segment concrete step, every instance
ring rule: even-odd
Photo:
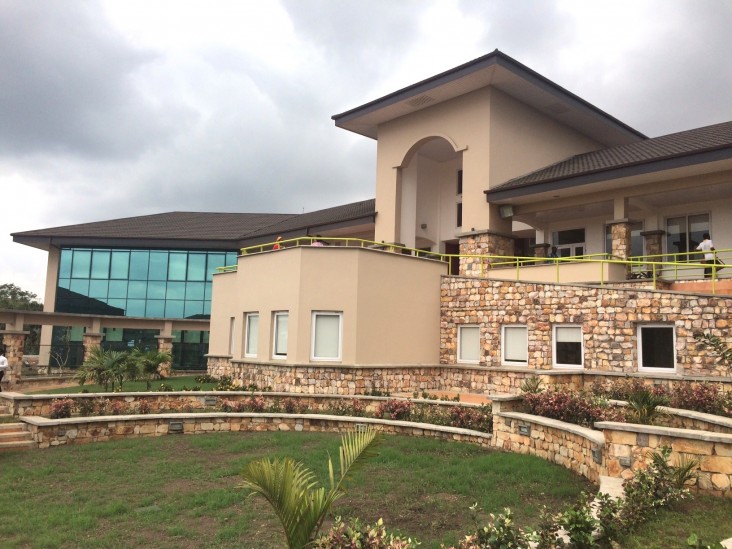
[[[36,447],[36,445],[32,438],[31,433],[27,431],[26,425],[22,423],[4,423],[0,425],[0,452],[6,450],[28,449]]]

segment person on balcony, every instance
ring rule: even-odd
[[[709,233],[703,233],[703,241],[697,246],[696,250],[699,251],[704,252],[704,258],[700,263],[712,265],[715,263],[715,249]],[[713,267],[704,267],[704,279],[712,278],[713,271]]]
[[[0,383],[1,383],[5,373],[9,368],[8,361],[3,350],[0,350]],[[0,385],[0,392],[2,392],[2,389]]]

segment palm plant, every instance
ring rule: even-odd
[[[260,494],[269,502],[283,526],[289,549],[302,549],[314,541],[332,504],[345,493],[344,483],[350,473],[361,468],[367,459],[377,455],[376,450],[381,441],[378,431],[369,428],[364,431],[347,433],[342,436],[340,451],[340,474],[336,477],[331,459],[328,459],[329,481],[330,488],[319,487],[313,472],[292,458],[274,459],[266,458],[249,463],[242,474],[244,479],[241,486],[251,489],[253,494]]]
[[[161,373],[161,366],[172,361],[172,355],[166,351],[151,350],[147,351],[136,348],[131,352],[130,360],[137,371],[138,376],[146,381],[147,389],[149,392],[151,385],[151,380],[160,380],[163,376]]]
[[[106,393],[109,389],[110,383],[113,391],[117,383],[121,389],[124,379],[129,377],[128,368],[128,355],[124,352],[109,350],[104,350],[100,347],[96,346],[91,349],[88,357],[76,373],[76,378],[82,386],[87,382],[95,383],[103,386]]]
[[[663,406],[668,404],[668,399],[666,396],[657,394],[645,388],[633,392],[627,397],[627,401],[629,410],[628,415],[628,419],[632,422],[647,425],[651,425],[666,414],[665,412],[659,409],[658,406]]]

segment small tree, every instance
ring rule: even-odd
[[[76,373],[76,378],[82,386],[87,382],[95,383],[104,386],[105,393],[109,391],[110,385],[113,391],[117,385],[121,388],[125,379],[131,379],[130,363],[128,353],[124,352],[109,350],[104,350],[97,346],[91,349],[89,356]]]
[[[169,352],[153,350],[145,351],[135,347],[130,356],[130,359],[137,371],[137,378],[146,380],[147,390],[150,391],[152,380],[159,380],[164,377],[161,372],[161,366],[172,361],[172,356]]]
[[[316,538],[326,515],[334,502],[345,493],[344,483],[350,473],[362,467],[367,458],[374,457],[381,438],[376,430],[368,429],[361,432],[350,432],[343,435],[340,450],[340,466],[339,477],[335,476],[332,461],[328,459],[330,488],[318,487],[314,473],[301,463],[290,458],[278,459],[262,459],[249,463],[243,473],[243,487],[251,489],[253,494],[260,494],[271,504],[284,529],[288,548],[293,549],[301,549],[312,543]]]

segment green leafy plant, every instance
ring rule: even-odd
[[[325,534],[316,540],[312,546],[315,549],[365,548],[374,549],[411,549],[420,546],[419,542],[410,538],[405,538],[388,533],[381,518],[373,525],[363,524],[356,518],[351,518],[345,523],[341,517],[336,517],[334,524]]]
[[[69,398],[64,399],[56,399],[52,400],[51,405],[50,418],[52,419],[67,418],[71,417],[71,413],[74,406],[74,400]]]
[[[377,407],[376,414],[377,417],[395,420],[408,420],[410,416],[413,407],[412,402],[408,400],[391,399],[382,403]]]
[[[137,377],[146,381],[147,390],[150,391],[152,380],[159,380],[165,377],[162,372],[162,365],[172,363],[172,356],[169,352],[153,350],[145,351],[136,347],[131,353],[129,359],[137,370]]]
[[[732,373],[732,347],[728,346],[720,337],[707,333],[699,331],[693,333],[694,338],[701,349],[706,349],[710,350],[717,355],[717,362],[726,367],[729,373]]]
[[[587,493],[582,492],[578,501],[558,517],[558,524],[563,527],[571,543],[571,547],[579,549],[587,549],[598,546],[594,536],[600,525],[600,521],[594,515],[590,498]]]
[[[540,377],[536,376],[528,376],[521,384],[520,388],[523,393],[538,394],[544,391],[543,385],[543,381]]]
[[[484,527],[479,527],[475,533],[466,536],[459,542],[457,549],[526,549],[531,547],[531,542],[535,540],[535,536],[531,532],[526,532],[514,524],[510,508],[505,508],[503,513],[498,515],[490,514],[490,523]],[[469,508],[475,522],[476,520],[478,507],[477,503]],[[448,549],[456,549],[455,546]]]
[[[255,494],[261,495],[270,503],[283,527],[289,549],[302,549],[315,540],[326,515],[335,501],[345,494],[345,483],[349,474],[361,468],[367,459],[377,455],[376,450],[382,440],[377,430],[367,429],[363,431],[345,433],[341,439],[339,467],[339,474],[335,474],[332,459],[328,458],[329,488],[319,487],[313,472],[292,458],[259,460],[249,463],[242,474],[243,478],[242,486],[251,490]]]
[[[628,409],[627,418],[629,422],[647,425],[652,425],[667,414],[657,407],[667,405],[669,400],[666,396],[657,394],[645,388],[635,391],[627,397]]]
[[[136,375],[136,368],[129,358],[128,353],[111,350],[104,350],[100,347],[96,346],[91,349],[88,357],[76,373],[76,378],[82,386],[87,382],[103,385],[106,393],[109,389],[111,384],[112,391],[117,387],[121,389],[125,380],[130,379],[135,379]]]

